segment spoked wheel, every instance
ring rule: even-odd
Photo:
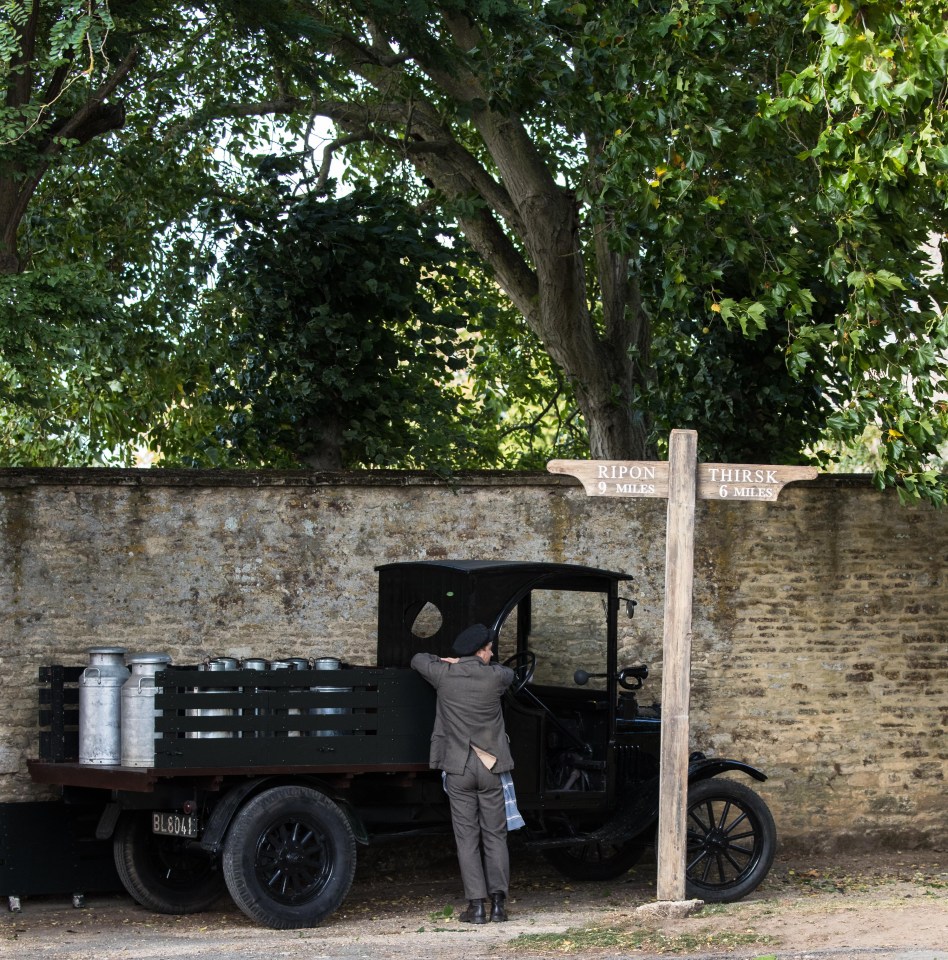
[[[339,907],[348,893],[355,873],[356,855],[354,834],[346,816],[332,800],[316,790],[304,786],[287,785],[269,789],[250,800],[237,815],[226,840],[223,853],[223,866],[227,887],[236,904],[250,919],[274,929],[289,929],[316,926]]]
[[[695,783],[689,790],[687,827],[686,888],[688,897],[711,902],[729,902],[739,900],[753,891],[765,878],[772,864],[776,847],[776,831],[772,815],[763,800],[745,785],[731,780],[712,778]]]
[[[113,839],[113,851],[118,875],[128,893],[142,906],[155,912],[167,914],[187,914],[201,912],[212,906],[225,891],[224,878],[213,858],[187,839],[152,834],[151,817],[146,811],[126,812],[117,826]]]
[[[544,851],[544,857],[564,876],[577,880],[607,880],[616,878],[624,874],[639,862],[647,846],[645,842],[637,838],[620,844],[592,843],[570,847],[554,848]]]

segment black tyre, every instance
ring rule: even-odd
[[[689,790],[688,803],[686,867],[686,889],[688,897],[709,902],[732,902],[747,896],[764,880],[772,864],[776,848],[776,830],[772,815],[763,800],[744,784],[731,780],[712,778],[692,785]]]
[[[250,800],[237,814],[225,842],[222,860],[226,885],[235,903],[251,920],[274,929],[290,929],[316,926],[336,910],[348,894],[356,868],[356,844],[350,821],[334,802],[317,790],[297,785],[286,785],[269,789]]]
[[[113,852],[118,875],[127,892],[142,906],[155,912],[167,914],[187,914],[201,912],[211,907],[225,891],[224,878],[214,859],[190,840],[153,834],[151,830],[151,814],[145,811],[125,812],[117,826],[113,839]]]
[[[610,844],[596,843],[551,849],[544,851],[543,856],[563,875],[575,880],[589,881],[614,879],[624,874],[639,862],[647,846],[645,842],[638,838],[621,844]]]

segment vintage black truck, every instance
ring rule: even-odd
[[[34,782],[61,786],[64,800],[99,804],[98,838],[111,837],[118,874],[129,894],[147,909],[170,914],[206,910],[225,890],[253,921],[274,928],[315,927],[342,904],[353,880],[358,845],[385,838],[450,832],[450,816],[439,773],[427,767],[435,693],[408,665],[418,650],[448,655],[454,638],[467,625],[484,622],[495,636],[497,657],[513,666],[518,676],[504,703],[515,765],[514,778],[519,806],[526,821],[522,842],[536,846],[564,875],[576,879],[611,878],[627,871],[654,840],[658,808],[660,710],[640,708],[635,694],[648,674],[646,665],[618,663],[618,617],[635,602],[619,595],[629,575],[573,564],[476,560],[399,562],[380,566],[377,664],[326,669],[205,671],[195,666],[170,666],[156,674],[154,760],[148,767],[78,763],[76,686],[82,667],[45,667],[41,672],[41,755],[28,763]],[[743,762],[694,754],[690,757],[687,868],[688,895],[710,901],[737,900],[757,888],[771,866],[777,842],[773,818],[763,800],[738,779],[718,776],[732,771],[763,782],[765,774]]]

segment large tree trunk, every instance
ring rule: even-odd
[[[309,418],[299,433],[301,445],[305,443],[312,448],[300,458],[303,464],[310,469],[321,471],[338,471],[343,469],[343,423],[341,417],[331,416],[324,416],[319,418]],[[318,438],[317,445],[313,445],[314,438]]]

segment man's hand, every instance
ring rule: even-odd
[[[456,664],[459,662],[459,658],[455,657],[441,657],[440,659],[444,662],[451,664]]]

